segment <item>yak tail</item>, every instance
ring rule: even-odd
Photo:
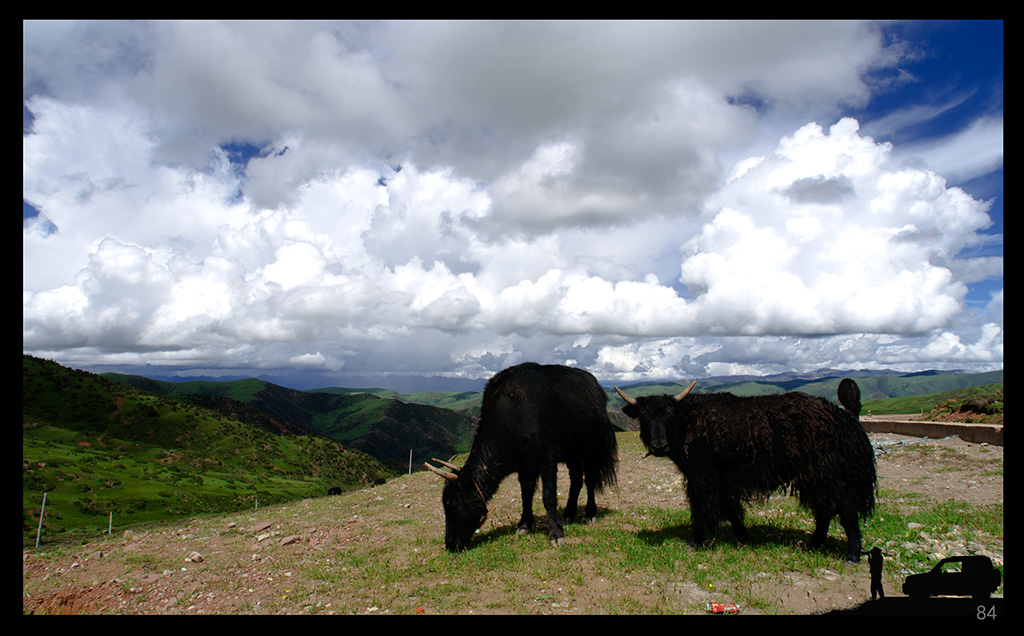
[[[844,378],[839,384],[837,393],[839,401],[846,410],[856,417],[859,417],[861,408],[860,393],[859,387],[856,382],[848,378]]]
[[[618,455],[617,441],[614,430],[609,422],[603,434],[592,438],[593,445],[585,466],[587,480],[594,485],[596,491],[601,492],[607,486],[614,486],[617,481],[617,464],[619,460]]]

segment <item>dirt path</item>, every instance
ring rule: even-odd
[[[302,571],[328,560],[340,546],[402,540],[415,547],[424,532],[422,525],[408,522],[409,518],[437,518],[441,509],[436,497],[422,497],[425,488],[438,492],[431,478],[417,474],[353,496],[351,507],[340,516],[328,508],[327,498],[303,501],[259,511],[198,519],[157,530],[124,531],[115,537],[82,545],[47,545],[23,554],[23,612],[28,613],[90,614],[99,613],[155,614],[274,613],[385,613],[380,608],[360,605],[355,592],[339,585],[307,591],[301,599],[289,597]],[[908,511],[921,504],[923,497],[937,502],[957,499],[980,505],[1003,503],[1003,447],[967,443],[957,439],[929,440],[889,434],[874,434],[880,490],[917,494],[891,502]],[[753,575],[747,585],[761,596],[775,598],[783,611],[806,614],[848,605],[866,594],[865,567],[854,574],[826,571],[811,577],[799,571],[783,577]],[[602,504],[615,509],[687,504],[682,479],[672,463],[647,459],[620,473],[620,483]],[[536,601],[527,611],[542,613],[601,613],[606,596],[624,593],[607,581],[587,581],[588,591],[576,593],[570,606],[555,598]],[[657,594],[685,599],[707,594],[681,576],[658,583]],[[479,606],[465,609],[477,613],[513,611],[492,599],[482,599]],[[982,547],[1001,564],[1003,541],[993,539]],[[502,488],[505,510],[517,510],[515,488]],[[931,537],[938,549],[956,549],[956,537]],[[898,594],[901,581],[892,573],[885,582],[885,590]],[[404,565],[414,570],[417,557],[413,548]],[[330,563],[330,567],[346,568],[345,564]]]

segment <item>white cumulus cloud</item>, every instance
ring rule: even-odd
[[[900,48],[887,46],[875,25],[860,23],[319,23],[26,23],[24,78],[27,121],[23,144],[23,196],[40,214],[26,221],[23,236],[23,349],[87,368],[159,367],[173,373],[321,372],[324,386],[334,374],[413,373],[481,377],[523,359],[579,364],[610,380],[815,367],[1002,366],[1002,292],[985,307],[967,305],[969,284],[1002,279],[1002,257],[988,252],[991,203],[947,183],[947,174],[977,175],[1001,165],[1001,118],[986,117],[964,132],[928,146],[875,141],[842,108],[867,102],[872,88],[865,75],[897,64]]]

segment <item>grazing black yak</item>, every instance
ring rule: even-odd
[[[627,403],[622,413],[641,422],[641,439],[652,455],[669,457],[685,476],[693,523],[691,545],[699,547],[724,517],[729,520],[739,542],[747,540],[743,520],[743,501],[785,487],[798,496],[801,504],[813,512],[816,524],[810,545],[821,546],[826,539],[831,519],[837,514],[848,538],[847,561],[860,561],[861,543],[859,520],[872,512],[875,500],[876,474],[873,447],[859,422],[860,392],[854,380],[843,379],[837,390],[842,409],[821,398],[797,392],[755,397],[739,397],[726,393],[688,395],[696,382],[676,396],[665,395],[631,398],[616,387],[616,391]]]
[[[528,532],[533,524],[532,501],[538,478],[542,480],[542,501],[547,512],[549,538],[554,545],[562,545],[564,534],[557,508],[557,463],[565,463],[569,469],[571,483],[564,517],[570,522],[576,514],[578,495],[585,480],[588,493],[585,515],[590,523],[596,519],[595,493],[614,481],[617,444],[606,410],[607,396],[591,373],[566,366],[525,363],[501,371],[488,382],[483,398],[481,417],[469,457],[462,468],[437,460],[453,471],[448,473],[426,463],[428,468],[446,479],[442,500],[446,516],[445,545],[451,551],[463,550],[490,513],[487,503],[503,479],[512,473],[517,473],[521,488],[523,511],[517,527],[520,533]]]

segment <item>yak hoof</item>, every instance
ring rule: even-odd
[[[559,537],[557,538],[553,538],[550,540],[553,547],[560,547],[564,545],[564,539],[563,537]]]
[[[593,525],[595,524],[597,520],[596,516],[592,517],[588,517],[587,522],[589,525]]]
[[[519,527],[516,531],[517,534],[523,536],[521,535],[526,535],[530,533],[528,528]]]

